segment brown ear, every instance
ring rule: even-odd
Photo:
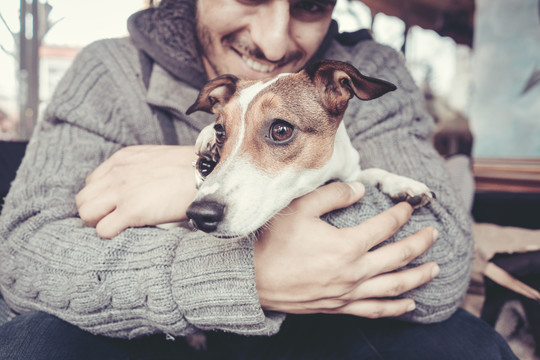
[[[363,100],[372,100],[396,89],[396,86],[389,82],[379,79],[368,77],[361,74],[356,68],[349,64],[340,61],[326,60],[322,60],[307,67],[305,70],[311,80],[318,89],[324,106],[331,114],[335,116],[343,114],[347,107],[349,101],[354,95]]]
[[[198,97],[194,104],[189,107],[186,112],[187,115],[199,110],[211,113],[217,113],[229,100],[236,91],[236,85],[238,78],[233,75],[226,74],[217,77],[206,84],[200,92]]]

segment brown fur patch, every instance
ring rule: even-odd
[[[297,170],[301,169],[318,168],[324,166],[333,153],[333,149],[335,133],[339,124],[339,119],[331,118],[318,101],[318,92],[309,79],[301,74],[295,74],[280,79],[256,95],[249,105],[245,115],[246,130],[241,149],[241,153],[250,157],[257,166],[264,171],[277,174],[287,168]],[[290,141],[280,144],[272,140],[270,136],[270,127],[277,118],[293,125],[295,129],[295,133]]]

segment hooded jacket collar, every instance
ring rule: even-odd
[[[150,8],[133,14],[128,20],[128,30],[133,43],[139,50],[143,51],[154,61],[178,79],[200,89],[208,81],[198,50],[196,37],[195,8],[195,0],[163,0],[157,8]]]

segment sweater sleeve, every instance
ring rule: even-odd
[[[74,197],[83,186],[87,175],[108,157],[123,146],[139,143],[135,136],[154,136],[134,131],[132,117],[149,116],[147,127],[152,128],[150,112],[145,113],[126,101],[125,91],[132,90],[120,88],[110,68],[101,62],[107,46],[98,44],[82,51],[60,84],[46,113],[36,129],[5,203],[0,220],[0,291],[13,309],[20,312],[35,310],[48,312],[93,333],[126,338],[161,332],[182,336],[200,329],[219,329],[244,334],[272,334],[278,331],[284,315],[262,312],[254,280],[253,243],[247,239],[235,240],[217,240],[200,232],[192,232],[183,228],[168,230],[149,227],[127,229],[111,240],[100,239],[94,229],[85,225],[78,215]]]
[[[442,321],[450,316],[461,303],[468,286],[472,266],[473,245],[470,218],[458,198],[442,159],[433,148],[430,137],[434,126],[432,120],[424,109],[424,101],[413,80],[406,69],[401,55],[393,50],[371,41],[365,41],[360,46],[360,50],[353,62],[365,74],[392,82],[399,88],[376,100],[362,102],[357,99],[352,99],[345,118],[347,129],[354,145],[360,154],[362,168],[377,167],[424,182],[437,195],[432,203],[414,212],[411,220],[393,237],[387,242],[394,242],[431,225],[439,230],[439,238],[428,251],[413,261],[408,267],[414,266],[430,261],[437,262],[441,269],[440,275],[430,282],[403,295],[415,299],[417,306],[416,310],[403,316],[405,320],[423,323]],[[326,220],[339,227],[355,225],[394,205],[391,200],[375,188],[367,188],[365,197],[357,204],[345,210],[330,214]]]

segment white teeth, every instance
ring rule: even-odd
[[[276,65],[268,65],[262,64],[251,59],[245,56],[242,56],[242,58],[249,67],[257,71],[266,73],[271,72],[276,68]]]

